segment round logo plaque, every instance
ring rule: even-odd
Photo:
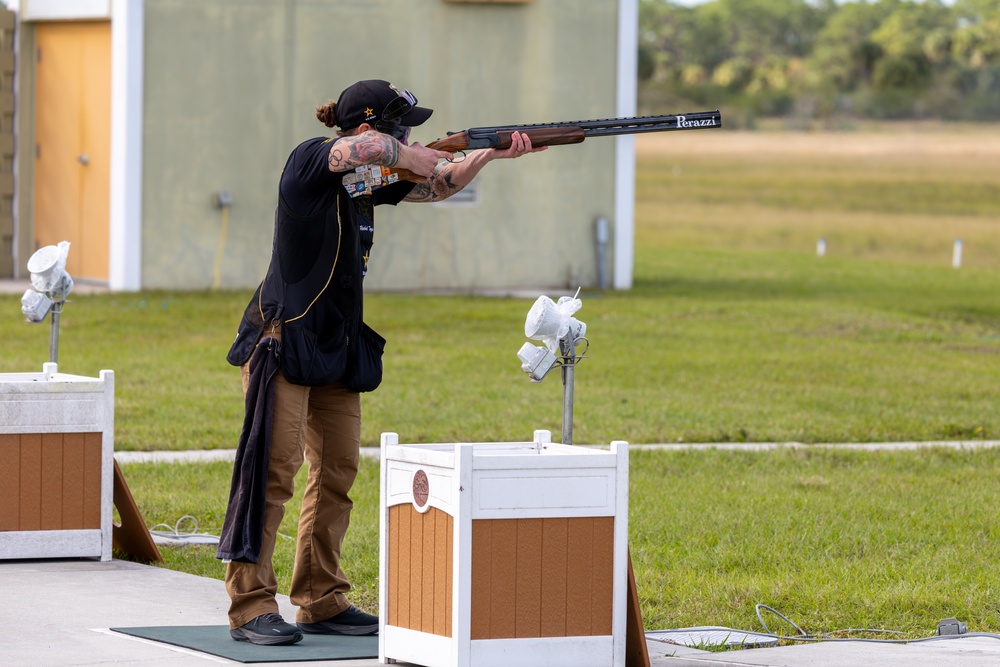
[[[418,508],[422,508],[427,504],[429,493],[429,481],[426,473],[422,470],[417,470],[413,477],[412,486],[412,490],[414,503]]]

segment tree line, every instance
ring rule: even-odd
[[[780,117],[803,120],[847,118],[1000,121],[1000,0],[957,0],[947,5],[939,0],[886,0],[838,2],[831,0],[715,0],[689,7],[666,0],[639,0],[639,104],[643,113],[724,107],[741,111],[745,122],[760,117]]]

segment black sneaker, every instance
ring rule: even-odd
[[[335,634],[356,636],[378,634],[379,618],[364,612],[351,605],[348,609],[324,621],[316,623],[306,623],[298,622],[298,626],[303,632],[311,634]]]
[[[286,645],[296,643],[303,639],[303,634],[296,626],[285,622],[278,613],[267,613],[255,618],[241,627],[230,630],[231,637],[237,641],[244,641],[259,645]]]

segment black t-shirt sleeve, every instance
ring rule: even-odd
[[[316,138],[304,142],[295,148],[289,157],[281,176],[279,188],[280,194],[287,207],[297,215],[310,216],[328,205],[330,197],[340,185],[343,174],[330,172],[329,167],[329,151],[334,139]]]

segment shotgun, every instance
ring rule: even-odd
[[[621,135],[668,131],[717,128],[722,126],[721,114],[718,110],[671,115],[632,117],[522,125],[513,125],[472,128],[459,132],[449,132],[446,137],[428,143],[425,147],[455,153],[463,153],[468,150],[495,148],[504,149],[510,147],[512,132],[518,131],[529,136],[533,147],[565,145],[580,143],[589,137]],[[391,169],[374,165],[366,165],[344,177],[343,182],[351,197],[369,194],[376,188],[402,180],[420,183],[427,179],[405,169]]]

